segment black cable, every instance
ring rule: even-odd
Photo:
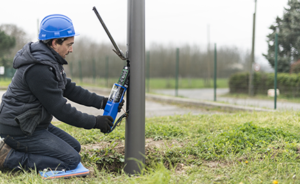
[[[129,112],[129,110],[124,113],[124,114],[119,117],[117,121],[116,121],[111,129],[112,130],[106,133],[107,134],[108,134],[112,132],[118,125],[120,122],[121,124],[122,119],[128,116]]]

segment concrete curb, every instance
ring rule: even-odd
[[[178,104],[187,106],[191,106],[195,107],[208,109],[215,110],[221,110],[229,112],[242,111],[251,111],[249,112],[258,111],[263,111],[267,112],[267,111],[271,112],[275,110],[272,110],[254,107],[241,106],[237,105],[226,104],[215,102],[203,101],[195,99],[191,99],[174,97],[158,95],[150,94],[146,94],[146,99],[151,100],[157,101],[174,104]]]

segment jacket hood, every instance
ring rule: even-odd
[[[62,64],[67,64],[67,62],[55,51],[43,43],[38,41],[39,42],[30,42],[25,45],[22,49],[18,51],[14,58],[13,63],[13,67],[16,69],[24,65],[35,64],[41,64],[42,61],[48,61],[57,63],[58,62]]]

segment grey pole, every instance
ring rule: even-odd
[[[127,99],[129,110],[129,116],[127,117],[125,131],[125,166],[124,171],[128,174],[140,174],[142,169],[145,162],[145,77],[144,73],[145,69],[145,0],[128,0],[128,25],[127,29],[128,59],[130,62],[130,72],[129,89],[127,93]]]
[[[256,16],[256,8],[257,0],[255,0],[255,11],[253,15],[253,24],[252,45],[251,59],[249,76],[249,96],[254,96],[253,81],[253,65],[255,62],[255,32]]]

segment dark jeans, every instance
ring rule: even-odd
[[[20,168],[21,167],[25,169],[33,169],[42,170],[45,168],[49,168],[53,170],[70,169],[75,169],[79,163],[81,159],[79,153],[81,148],[80,144],[77,140],[67,133],[51,124],[48,129],[40,130],[35,131],[32,136],[18,136],[0,135],[2,138],[6,138],[5,143],[11,147],[12,149],[8,155],[3,165],[4,167],[12,169]]]

